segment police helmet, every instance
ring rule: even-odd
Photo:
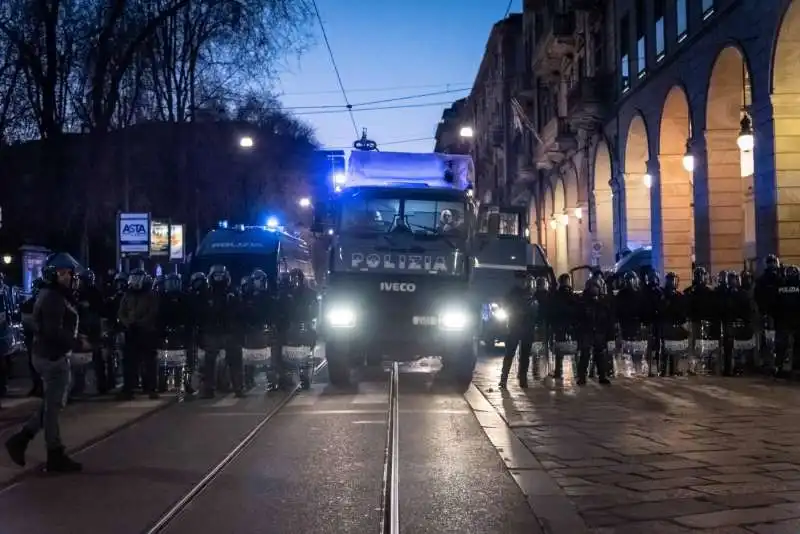
[[[163,284],[163,288],[165,292],[170,293],[176,293],[182,291],[182,279],[180,274],[176,273],[170,273],[164,277]]]
[[[721,288],[723,288],[727,287],[728,283],[728,274],[729,274],[727,270],[722,270],[718,273],[717,278],[717,286]]]
[[[231,276],[227,268],[223,265],[213,265],[209,270],[208,277],[208,281],[211,286],[218,287],[230,287],[231,281]]]
[[[95,285],[96,280],[96,276],[94,272],[89,269],[85,269],[78,274],[78,280],[81,288],[92,287]]]
[[[728,288],[735,289],[740,289],[742,285],[741,277],[738,272],[732,271],[728,271],[726,274],[726,284]]]
[[[740,275],[742,288],[747,290],[753,286],[754,282],[754,278],[753,273],[746,269],[741,271]]]
[[[116,291],[122,291],[127,287],[128,283],[128,277],[127,273],[121,272],[115,275],[113,283],[114,287]]]
[[[778,270],[781,265],[780,261],[777,255],[773,254],[768,254],[764,260],[764,264],[765,270],[772,271]]]
[[[704,267],[696,267],[693,272],[693,283],[696,285],[707,285],[709,277],[708,272]]]
[[[788,282],[795,283],[800,283],[800,268],[796,265],[790,265],[785,268],[785,272],[784,274],[785,278]]]
[[[644,269],[643,276],[644,282],[646,286],[651,287],[657,287],[660,285],[660,281],[658,273],[652,268]]]
[[[148,274],[142,269],[138,268],[131,271],[131,272],[128,278],[128,288],[134,291],[140,291],[148,288]]]
[[[668,272],[665,276],[664,285],[664,289],[671,291],[678,291],[680,279],[677,273],[673,272]]]
[[[264,271],[260,269],[255,269],[251,275],[252,287],[255,291],[266,291],[268,288],[268,276]]]
[[[239,287],[239,292],[243,295],[251,293],[253,285],[251,276],[244,276],[240,278]]]
[[[561,288],[572,289],[572,280],[570,275],[566,273],[562,273],[558,278],[558,286],[561,290]]]
[[[202,289],[207,286],[207,279],[205,274],[201,272],[195,272],[190,276],[189,285],[190,290],[194,291],[198,291]]]
[[[604,283],[602,277],[590,277],[586,282],[584,286],[584,293],[592,297],[596,297],[601,295],[604,291]]]

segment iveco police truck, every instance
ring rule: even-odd
[[[479,306],[468,297],[475,215],[472,199],[473,165],[470,156],[354,151],[350,156],[347,173],[336,176],[335,193],[323,222],[318,209],[315,231],[327,233],[330,242],[327,283],[321,303],[321,324],[330,378],[333,384],[349,383],[354,368],[366,365],[380,366],[385,360],[405,362],[428,357],[440,357],[444,375],[465,386],[471,381],[476,361],[475,332],[479,322]]]

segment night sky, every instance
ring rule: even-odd
[[[369,136],[385,150],[420,152],[433,150],[435,129],[443,110],[451,102],[467,95],[476,75],[492,25],[504,16],[509,0],[419,0],[356,2],[337,0],[316,0],[348,97],[355,110],[359,103],[431,93],[441,93],[425,97],[363,106],[368,108],[390,106],[416,106],[395,109],[358,112],[354,114],[358,128],[367,127]],[[278,84],[284,105],[289,109],[313,106],[344,106],[329,55],[317,23],[315,46],[299,59],[290,61]],[[335,113],[319,113],[332,110],[295,109],[294,113],[315,126],[319,141],[327,148],[349,148],[356,136],[349,115],[334,108]],[[513,0],[511,12],[521,12],[523,0]]]

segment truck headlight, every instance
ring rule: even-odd
[[[466,328],[469,322],[469,317],[467,313],[457,310],[449,310],[442,313],[439,318],[439,327],[445,330],[462,330]]]
[[[352,308],[344,306],[335,306],[330,309],[327,314],[328,323],[333,327],[338,328],[351,328],[355,326],[356,318],[355,312]]]
[[[508,320],[508,314],[505,309],[499,307],[495,309],[492,312],[494,318],[500,321],[504,321]]]

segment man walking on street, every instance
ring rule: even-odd
[[[70,380],[70,367],[68,356],[71,351],[85,349],[84,345],[78,338],[78,314],[73,294],[73,288],[75,275],[73,263],[65,255],[57,254],[50,261],[43,274],[44,283],[34,305],[32,322],[34,331],[33,354],[33,365],[43,381],[43,402],[39,409],[23,426],[20,431],[7,440],[6,447],[11,458],[17,465],[24,466],[27,445],[43,427],[47,453],[47,472],[75,472],[81,470],[81,465],[67,457],[60,435],[59,414],[66,403]]]

